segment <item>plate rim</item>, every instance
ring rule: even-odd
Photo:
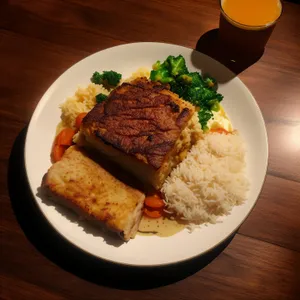
[[[201,52],[191,48],[176,44],[159,42],[135,42],[131,43],[125,43],[100,50],[89,55],[81,59],[61,73],[48,88],[41,97],[33,111],[28,126],[25,139],[23,156],[24,154],[24,164],[27,181],[35,204],[47,222],[62,238],[73,246],[79,249],[85,253],[94,257],[114,264],[133,267],[142,268],[160,267],[183,263],[204,255],[217,247],[234,234],[235,234],[248,217],[255,207],[259,199],[266,180],[269,161],[269,143],[265,120],[261,110],[255,98],[251,92],[241,79],[225,66],[213,58]],[[48,100],[47,95],[51,93],[56,87],[62,76],[69,72],[83,61],[101,52],[108,51],[114,48],[125,48],[129,46],[148,45],[154,46],[158,44],[168,46],[173,46],[186,49],[197,52],[211,60],[212,60],[220,64],[230,72],[235,75],[234,78],[239,82],[252,98],[252,103],[255,107],[263,124],[263,132],[266,149],[266,162],[264,166],[264,177],[257,196],[251,208],[244,217],[237,227],[232,230],[227,236],[206,250],[198,254],[172,262],[148,264],[141,264],[137,262],[128,263],[120,261],[115,261],[111,259],[103,257],[94,253],[90,252],[74,242],[58,230],[49,219],[44,212],[40,204],[37,200],[29,177],[27,152],[28,146],[28,138],[34,127],[34,122],[37,118],[41,110]]]

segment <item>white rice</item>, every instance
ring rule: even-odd
[[[162,191],[166,198],[167,210],[172,212],[190,224],[190,228],[203,223],[215,223],[219,216],[230,214],[233,206],[242,204],[245,200],[249,186],[245,173],[245,147],[242,139],[237,133],[231,134],[208,133],[203,135],[203,139],[198,142],[191,150],[188,154],[186,159],[173,170],[162,187]]]

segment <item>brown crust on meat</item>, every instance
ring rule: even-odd
[[[141,78],[130,83],[124,83],[113,91],[105,102],[97,105],[94,108],[83,120],[83,130],[88,132],[89,135],[98,137],[103,142],[112,146],[149,164],[157,170],[161,167],[167,154],[173,147],[181,132],[191,117],[194,112],[194,108],[190,105],[178,98],[178,96],[169,90],[169,86],[153,82],[149,82],[146,78]]]

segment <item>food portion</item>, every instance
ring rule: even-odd
[[[53,144],[52,149],[51,155],[51,159],[53,163],[59,161],[62,157],[67,148],[71,146],[73,143],[73,138],[75,134],[75,131],[71,128],[66,128],[62,129],[56,137]]]
[[[87,113],[95,106],[97,102],[96,100],[96,96],[102,94],[108,95],[110,92],[101,85],[91,83],[86,87],[78,87],[73,97],[68,97],[65,102],[60,105],[61,111],[61,122],[57,129],[58,133],[61,129],[69,127],[70,128],[75,129],[75,121],[77,117],[80,113]]]
[[[183,160],[192,146],[198,139],[198,133],[193,117],[195,109],[190,103],[186,102],[170,91],[168,86],[156,82],[152,82],[145,78],[140,78],[128,83],[123,83],[111,92],[106,101],[95,106],[82,121],[81,132],[84,136],[88,146],[96,148],[147,184],[151,185],[158,190],[170,172],[179,162]]]
[[[198,72],[190,72],[186,66],[185,60],[182,55],[176,57],[172,56],[168,56],[166,60],[162,63],[158,61],[153,65],[153,69],[151,72],[150,77],[152,81],[157,81],[163,83],[168,83],[172,92],[176,93],[181,98],[192,103],[197,109],[199,120],[203,131],[209,130],[208,123],[214,116],[214,112],[218,112],[221,108],[220,103],[223,99],[223,95],[217,93],[217,83],[215,79],[208,75],[203,76]]]
[[[245,145],[238,131],[234,129],[221,103],[224,96],[217,92],[218,84],[211,76],[189,71],[183,56],[168,56],[163,62],[157,61],[151,70],[140,68],[127,79],[122,79],[122,75],[114,71],[93,72],[90,84],[85,88],[79,87],[74,96],[67,99],[61,106],[61,121],[57,128],[57,134],[54,140],[51,155],[53,164],[43,180],[43,186],[60,199],[61,203],[71,207],[88,218],[105,225],[111,230],[117,232],[126,241],[133,237],[138,230],[142,235],[156,234],[163,237],[172,235],[184,228],[193,229],[205,223],[216,223],[221,216],[229,215],[235,205],[240,205],[246,200],[249,184],[245,169]],[[120,175],[134,174],[134,178],[131,183],[143,182],[137,190]],[[107,166],[118,165],[117,173]],[[94,151],[94,155],[90,157],[90,151]]]
[[[234,206],[242,204],[245,200],[249,185],[248,181],[245,174],[245,146],[240,136],[236,133],[228,134],[215,132],[206,134],[192,149],[187,156],[187,158],[174,169],[164,184],[162,189],[167,203],[167,209],[172,212],[181,219],[188,222],[189,227],[207,222],[211,223],[215,223],[218,217],[224,215],[228,215]]]
[[[61,160],[52,165],[43,180],[42,186],[47,189],[56,196],[55,198],[59,203],[72,209],[89,220],[98,222],[105,225],[111,230],[117,233],[126,241],[135,236],[142,216],[145,196],[143,193],[122,182],[111,174],[97,162],[90,158],[86,152],[76,146],[73,146],[66,150]]]

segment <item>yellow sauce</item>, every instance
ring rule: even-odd
[[[179,232],[185,228],[185,224],[181,223],[178,222],[178,221],[167,218],[161,217],[163,218],[153,219],[143,216],[139,226],[138,233],[140,235],[145,235],[147,236],[152,235],[156,235],[162,237],[168,237],[173,235]]]

